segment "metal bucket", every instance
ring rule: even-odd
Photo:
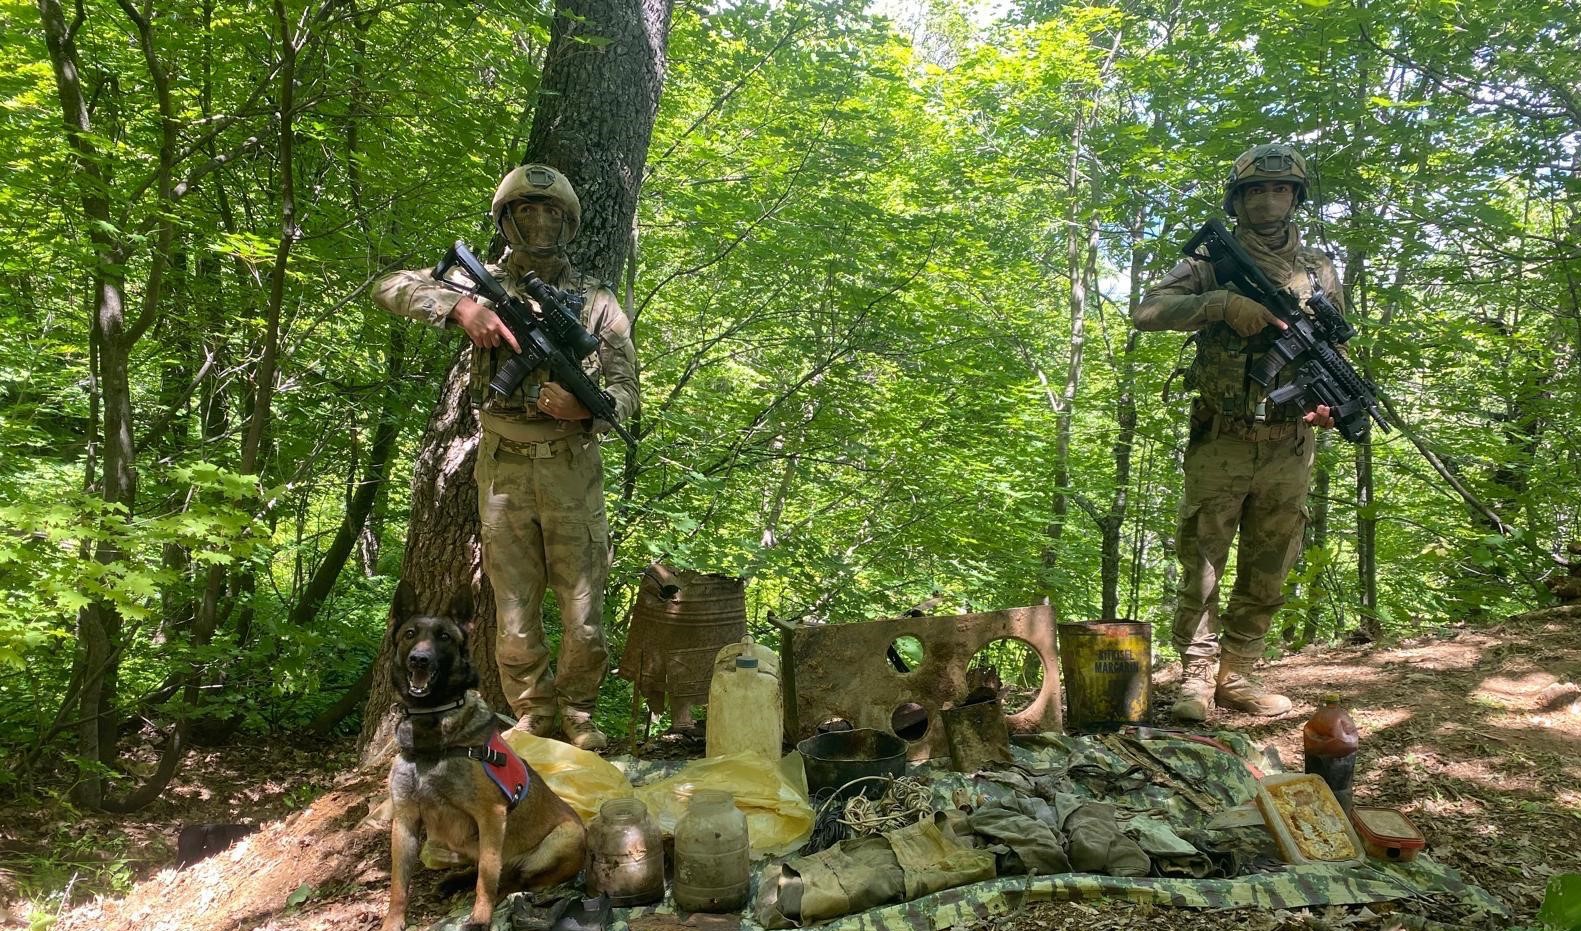
[[[842,799],[859,794],[877,799],[887,787],[887,781],[876,777],[897,778],[905,774],[908,745],[904,739],[885,731],[861,728],[852,730],[827,732],[801,741],[796,746],[802,757],[810,795],[816,796],[822,790],[837,790]]]
[[[667,692],[706,702],[711,663],[719,649],[746,636],[745,580],[739,578],[688,571],[671,571],[656,564],[645,571],[634,607],[626,646],[619,664],[619,675],[634,682],[639,693],[655,706],[660,706]],[[669,682],[672,670],[687,681]]]
[[[1097,621],[1057,624],[1058,650],[1066,694],[1065,721],[1067,730],[1074,733],[1113,730],[1126,725],[1148,723],[1151,694],[1151,629],[1149,624],[1131,621]]]

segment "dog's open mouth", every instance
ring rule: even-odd
[[[409,669],[407,691],[410,696],[416,698],[424,697],[430,692],[432,673],[430,668],[424,667],[417,669]]]

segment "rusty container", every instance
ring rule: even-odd
[[[626,646],[620,661],[619,674],[634,683],[635,690],[655,708],[663,707],[666,694],[674,706],[679,698],[693,704],[706,703],[714,658],[723,646],[741,640],[746,634],[745,580],[735,577],[684,570],[675,571],[656,564],[645,570],[633,611]]]
[[[1065,724],[1072,733],[1114,730],[1122,726],[1148,723],[1151,693],[1151,629],[1148,624],[1125,620],[1057,624],[1057,635],[1061,671],[1066,691]]]
[[[994,763],[1011,763],[1008,727],[1001,700],[994,696],[985,700],[971,701],[941,710],[940,717],[944,723],[951,766],[955,771],[968,774],[991,767]]]

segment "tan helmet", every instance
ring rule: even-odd
[[[1233,198],[1238,189],[1248,183],[1283,181],[1295,185],[1295,206],[1299,207],[1307,199],[1308,175],[1305,159],[1292,146],[1279,143],[1254,145],[1238,157],[1233,164],[1226,182],[1223,208],[1226,213],[1233,213]]]
[[[526,164],[515,168],[503,178],[494,195],[491,206],[491,216],[497,228],[504,232],[502,225],[505,213],[510,204],[518,200],[541,198],[555,204],[564,213],[566,226],[564,241],[568,242],[574,239],[580,227],[580,202],[572,186],[562,173],[548,166],[540,164]]]

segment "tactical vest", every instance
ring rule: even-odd
[[[490,383],[500,366],[514,354],[508,346],[490,348],[472,347],[469,393],[474,407],[508,420],[523,422],[546,420],[551,418],[537,410],[537,403],[542,384],[551,379],[546,366],[534,370],[510,397],[499,397],[490,389]],[[556,286],[569,289],[574,286],[584,297],[580,318],[583,328],[598,335],[590,323],[598,294],[604,288],[599,280],[585,276],[577,276],[569,285],[563,280]],[[582,369],[596,386],[601,384],[602,359],[596,350],[581,361]],[[490,268],[506,289],[515,297],[526,298],[514,278],[501,268]]]
[[[1299,404],[1269,405],[1266,400],[1267,392],[1294,379],[1294,366],[1288,366],[1276,377],[1274,385],[1263,387],[1251,379],[1250,374],[1259,363],[1281,331],[1271,326],[1250,338],[1243,337],[1223,321],[1211,324],[1190,337],[1196,348],[1195,357],[1185,376],[1185,387],[1195,390],[1201,404],[1219,416],[1235,420],[1277,422],[1300,420],[1304,412]],[[1323,253],[1302,246],[1297,251],[1295,272],[1285,285],[1295,291],[1302,302],[1302,311],[1310,313],[1304,303],[1317,282]],[[1230,283],[1228,290],[1239,291]]]

